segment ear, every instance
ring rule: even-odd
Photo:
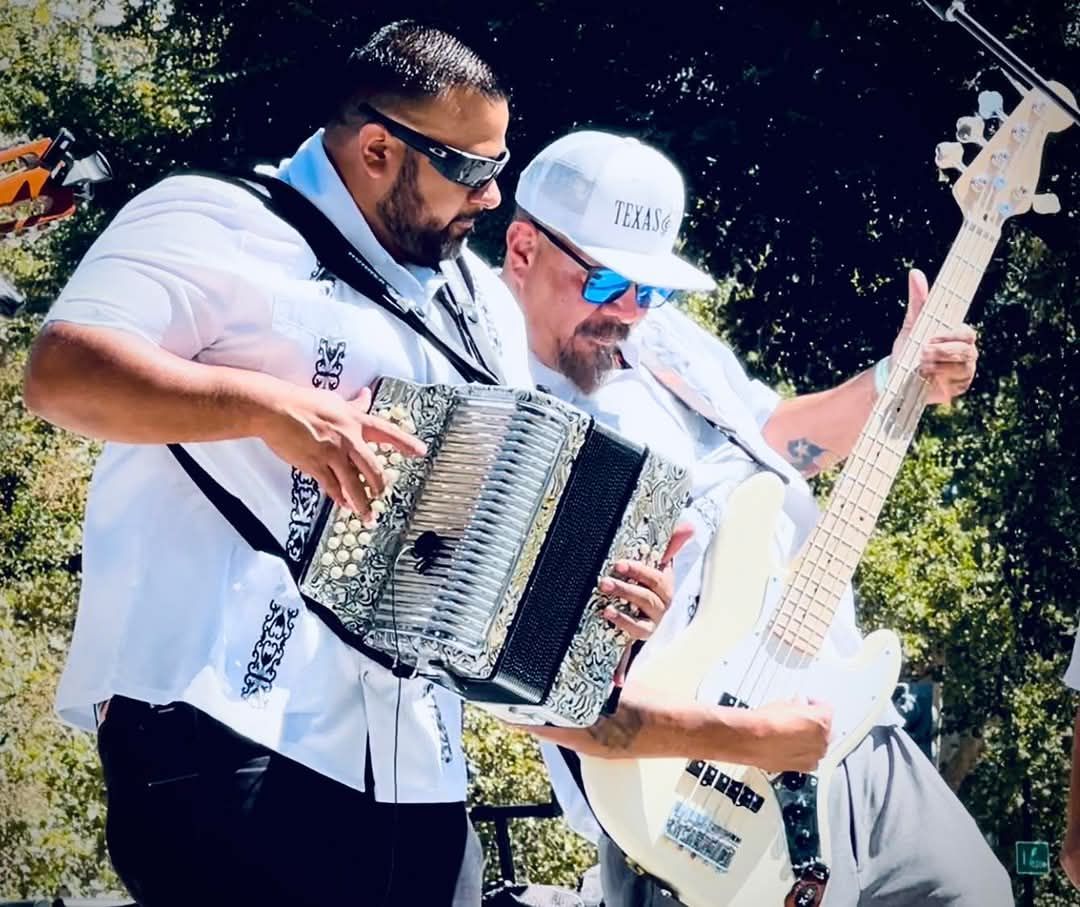
[[[523,277],[532,266],[538,253],[538,231],[529,223],[519,220],[515,220],[509,225],[506,235],[506,252],[503,269],[518,278]]]
[[[394,172],[400,162],[396,160],[400,149],[391,140],[391,136],[381,124],[369,122],[363,125],[357,133],[355,139],[359,160],[372,179],[381,179]]]

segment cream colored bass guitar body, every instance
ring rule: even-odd
[[[785,773],[773,775],[743,765],[668,759],[616,760],[582,757],[582,773],[591,804],[603,828],[637,865],[661,881],[688,907],[747,905],[817,904],[830,858],[827,804],[829,783],[838,764],[867,733],[890,700],[899,673],[901,652],[897,637],[888,630],[872,633],[854,658],[808,657],[789,642],[799,636],[777,633],[770,624],[780,585],[771,554],[771,541],[784,490],[778,478],[762,472],[735,489],[710,552],[699,609],[690,628],[631,672],[631,684],[688,699],[701,698],[707,675],[710,700],[732,705],[756,706],[798,695],[829,702],[835,709],[830,747],[816,774]],[[726,639],[737,641],[725,652],[717,649]]]

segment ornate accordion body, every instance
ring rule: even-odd
[[[393,486],[376,505],[375,521],[367,526],[329,501],[324,504],[305,553],[300,589],[327,610],[342,636],[372,648],[512,722],[584,726],[595,723],[612,689],[613,676],[628,639],[601,616],[605,604],[623,604],[598,592],[598,581],[620,558],[658,562],[687,498],[690,483],[684,471],[600,425],[582,411],[542,392],[476,385],[420,385],[397,379],[382,379],[375,390],[372,412],[393,418],[428,445],[426,457],[409,459],[383,448]]]

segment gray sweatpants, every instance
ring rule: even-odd
[[[935,907],[1012,907],[1014,900],[1007,872],[993,854],[971,817],[915,743],[899,727],[877,726],[845,760],[835,775],[830,790],[831,874],[823,907]],[[606,837],[601,841],[600,855],[605,907],[672,907],[676,902],[656,884],[632,872],[617,846]]]

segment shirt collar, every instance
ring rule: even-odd
[[[636,369],[640,368],[641,348],[640,332],[635,329],[628,336],[619,346],[619,352],[627,366],[632,369]]]
[[[393,287],[405,296],[426,308],[435,294],[446,283],[441,271],[417,265],[403,265],[397,262],[378,241],[360,209],[337,173],[326,152],[323,141],[324,130],[320,129],[303,142],[291,158],[283,160],[277,170],[277,176],[301,192],[320,209]]]

